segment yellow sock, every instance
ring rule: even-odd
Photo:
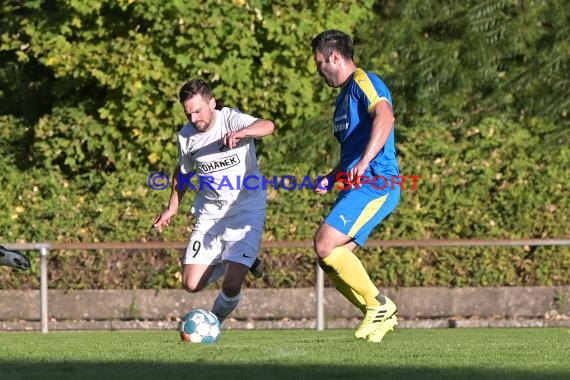
[[[325,270],[325,272],[332,281],[336,289],[350,302],[364,313],[366,313],[366,305],[364,299],[357,293],[345,283],[340,278],[334,270],[328,271]]]
[[[380,304],[377,298],[379,291],[368,275],[360,260],[348,249],[344,247],[338,247],[333,249],[330,255],[323,259],[324,263],[336,272],[331,277],[335,283],[335,287],[340,288],[346,287],[362,298],[366,306],[379,306]],[[339,291],[346,297],[345,293],[339,289]],[[334,275],[339,279],[335,281]]]

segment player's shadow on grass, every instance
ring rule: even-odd
[[[208,380],[221,379],[242,379],[247,380],[270,379],[274,380],[291,379],[299,380],[340,379],[358,380],[363,379],[377,380],[381,379],[432,380],[451,379],[455,380],[472,379],[498,380],[569,379],[570,373],[563,371],[556,372],[538,371],[531,372],[513,369],[485,369],[461,367],[451,368],[412,367],[408,366],[395,367],[375,365],[373,361],[369,364],[359,366],[347,364],[333,366],[272,364],[261,365],[257,364],[232,365],[224,364],[206,364],[199,361],[193,362],[190,356],[187,363],[162,364],[164,363],[153,364],[151,357],[148,362],[135,361],[131,362],[120,361],[109,363],[96,363],[85,361],[67,361],[59,363],[31,363],[24,361],[0,361],[0,377],[13,380],[18,379],[95,379],[99,380],[128,379],[144,380],[149,379],[204,379]]]

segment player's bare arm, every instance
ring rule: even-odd
[[[263,119],[258,119],[249,126],[238,131],[230,132],[225,134],[224,139],[224,145],[230,149],[232,149],[238,144],[241,139],[246,138],[261,138],[266,136],[272,134],[275,128],[273,122],[269,120]]]
[[[359,162],[349,171],[348,176],[351,181],[355,180],[359,176],[363,175],[370,163],[384,146],[392,130],[395,118],[394,118],[391,105],[387,101],[383,100],[375,105],[370,111],[373,120],[372,123],[372,129],[370,138]]]
[[[171,182],[172,186],[168,207],[156,217],[153,223],[152,227],[160,231],[162,227],[166,227],[170,224],[170,220],[176,215],[179,206],[186,191],[186,188],[180,188],[179,183],[179,179],[180,167],[181,166],[177,165],[174,171]]]

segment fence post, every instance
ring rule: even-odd
[[[317,301],[316,309],[317,313],[316,318],[316,327],[318,331],[323,331],[325,326],[324,321],[324,272],[317,262],[316,269],[316,303]]]
[[[48,333],[48,297],[47,293],[48,289],[47,278],[47,272],[48,250],[46,246],[42,246],[40,249],[40,310],[41,332],[44,333]]]

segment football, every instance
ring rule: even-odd
[[[182,319],[179,326],[180,336],[183,342],[198,343],[214,343],[219,340],[220,332],[220,323],[216,315],[208,311],[201,309],[193,309],[186,314]]]

